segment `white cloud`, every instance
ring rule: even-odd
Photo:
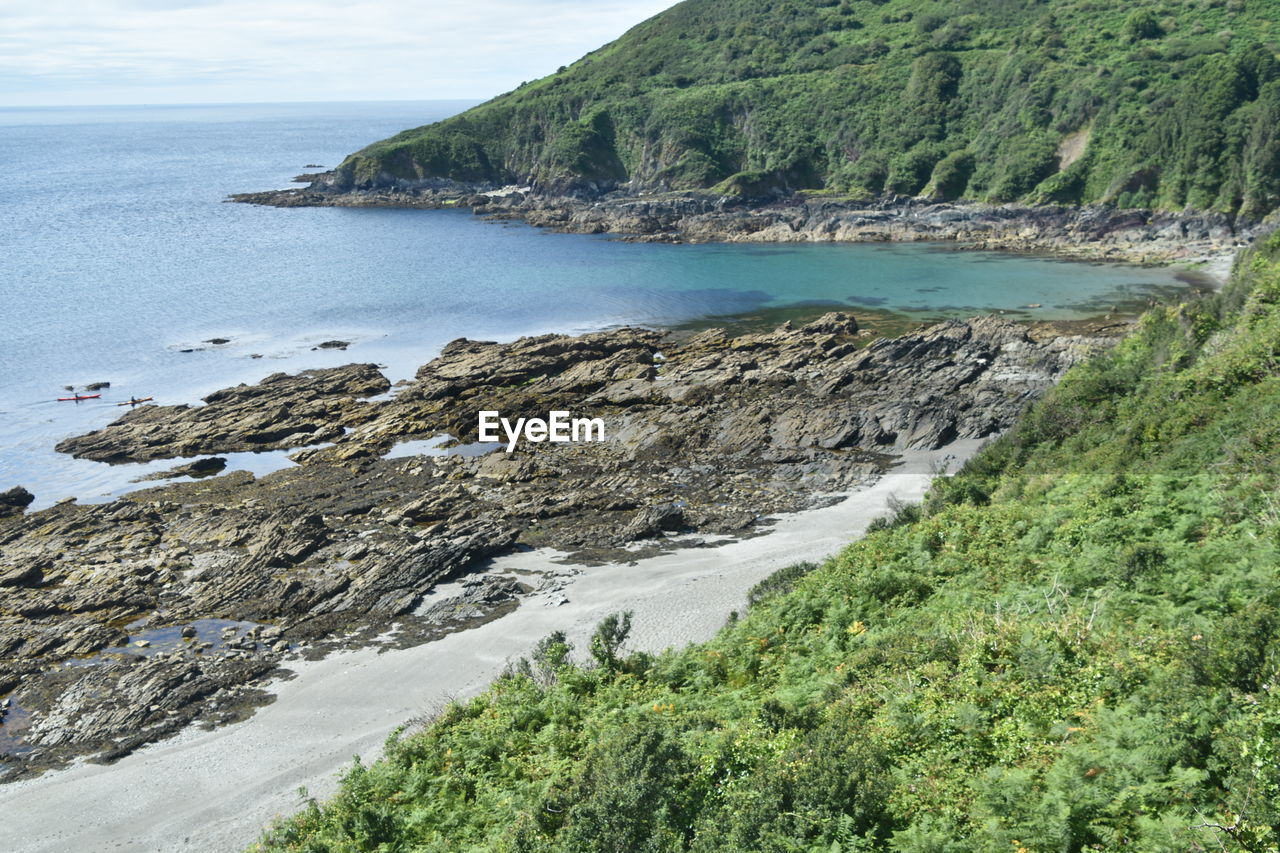
[[[671,5],[673,0],[531,0],[487,0],[419,2],[408,0],[79,0],[0,0],[0,103],[11,105],[430,98],[483,98],[552,71],[616,37],[635,24]]]

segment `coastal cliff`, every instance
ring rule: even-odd
[[[1270,25],[1280,11],[1275,0],[1170,5],[1146,0],[1117,5],[1076,0],[1049,4],[980,0],[948,5],[927,0],[783,0],[769,4],[732,0],[685,0],[550,76],[524,84],[458,116],[373,143],[317,179],[314,188],[329,191],[413,191],[460,184],[479,189],[526,185],[540,195],[590,198],[619,187],[630,192],[708,189],[725,196],[765,200],[808,189],[864,201],[893,196],[999,203],[1106,204],[1120,208],[1189,209],[1260,221],[1280,202],[1280,66]]]
[[[975,0],[956,6],[920,0],[877,2],[685,0],[562,70],[441,122],[403,132],[350,155],[333,171],[298,176],[301,189],[235,194],[231,200],[279,206],[380,206],[457,209],[563,230],[659,241],[953,241],[966,246],[1145,262],[1226,258],[1273,227],[1280,188],[1280,68],[1269,23],[1280,11],[1276,1],[1191,4],[1171,9],[1146,1],[1116,6],[1077,0],[1047,5]]]
[[[1120,6],[1077,0],[1046,5],[974,0],[958,5],[919,0],[876,2],[685,0],[560,71],[441,122],[403,132],[352,154],[331,172],[299,176],[303,189],[232,195],[235,201],[282,206],[379,206],[460,209],[561,229],[667,241],[799,241],[950,240],[969,246],[1155,262],[1227,256],[1272,228],[1280,191],[1280,65],[1269,23],[1280,11],[1277,0],[1166,6],[1145,0]]]

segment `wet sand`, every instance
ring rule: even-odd
[[[606,614],[628,608],[635,613],[629,648],[655,651],[709,638],[744,601],[748,588],[786,564],[824,558],[863,533],[872,519],[885,513],[887,499],[918,500],[941,464],[953,469],[980,446],[980,441],[963,441],[937,451],[909,453],[876,483],[829,507],[780,517],[768,534],[711,548],[690,548],[630,563],[579,569],[557,563],[552,552],[514,554],[494,560],[487,572],[555,572],[564,576],[563,588],[527,596],[515,612],[481,627],[408,649],[381,652],[371,649],[336,654],[318,662],[287,662],[297,677],[272,686],[278,700],[243,722],[209,732],[193,730],[143,749],[110,766],[83,764],[0,788],[0,849],[11,851],[234,851],[251,844],[270,820],[300,807],[299,786],[321,798],[335,791],[339,772],[358,754],[367,761],[377,757],[388,734],[409,720],[433,713],[451,699],[478,694],[507,664],[553,630],[566,630],[582,655],[592,627]]]

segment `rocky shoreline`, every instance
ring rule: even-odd
[[[951,242],[962,248],[1037,253],[1077,259],[1149,263],[1228,264],[1236,251],[1272,228],[1270,224],[1240,221],[1219,213],[1115,209],[1104,205],[1070,206],[942,202],[902,196],[862,201],[809,193],[767,200],[732,198],[704,192],[612,191],[589,196],[542,195],[526,187],[472,187],[439,181],[389,181],[379,189],[338,190],[330,173],[300,176],[311,183],[303,188],[231,195],[229,201],[281,207],[331,206],[466,209],[492,220],[519,220],[537,227],[572,233],[614,234],[629,240],[652,242]]]
[[[12,779],[88,755],[106,762],[191,724],[214,725],[243,718],[272,697],[261,689],[293,658],[371,644],[412,645],[491,620],[536,597],[554,606],[561,576],[472,575],[487,557],[527,548],[552,547],[583,567],[758,535],[774,514],[819,506],[880,476],[902,451],[999,433],[1070,366],[1114,341],[1124,324],[1093,331],[1024,325],[991,317],[941,323],[894,338],[874,338],[849,315],[832,313],[801,327],[734,335],[721,330],[670,332],[625,328],[579,336],[545,335],[505,344],[458,340],[391,393],[375,365],[354,365],[273,377],[210,395],[202,406],[145,406],[92,433],[60,443],[59,451],[109,462],[300,446],[291,456],[299,465],[262,477],[209,464],[189,469],[190,481],[139,490],[104,505],[63,504],[31,513],[17,491],[0,523],[0,697],[0,772]],[[597,443],[522,445],[512,454],[475,444],[481,409],[534,418],[555,409],[603,419],[608,440]]]

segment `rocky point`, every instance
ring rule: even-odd
[[[0,496],[0,691],[7,696],[0,751],[10,777],[88,755],[107,761],[192,723],[213,725],[241,718],[271,697],[262,687],[295,657],[392,637],[394,643],[417,643],[500,616],[531,596],[554,594],[555,580],[476,573],[484,558],[519,547],[550,547],[580,566],[758,534],[774,514],[821,505],[882,474],[902,451],[997,434],[1068,368],[1115,339],[1103,334],[1066,334],[991,317],[940,323],[894,338],[872,338],[850,316],[834,312],[804,326],[741,334],[625,328],[578,336],[546,335],[504,343],[456,340],[389,395],[387,380],[370,364],[284,374],[209,395],[202,406],[143,406],[94,433],[63,441],[58,450],[107,463],[289,447],[298,465],[260,478],[213,464],[175,470],[194,479],[134,492],[104,505],[63,504],[29,513],[30,495],[17,488]],[[516,418],[562,409],[606,422],[606,442],[523,444],[511,454],[475,445],[481,409]],[[421,453],[390,452],[406,441],[434,439]],[[466,580],[445,595],[443,583]],[[202,640],[210,624],[225,626]]]

